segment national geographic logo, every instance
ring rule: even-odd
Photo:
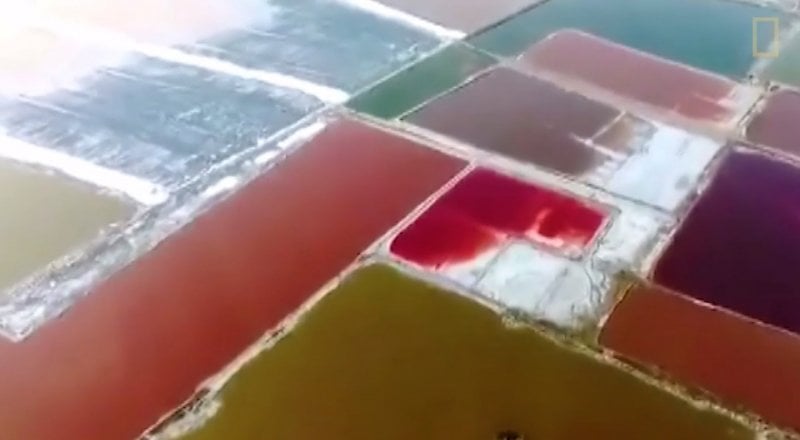
[[[755,17],[753,20],[752,30],[753,38],[753,58],[772,59],[779,57],[780,52],[780,21],[779,17]]]

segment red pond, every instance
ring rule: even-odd
[[[667,112],[675,112],[688,118],[719,122],[729,122],[738,112],[737,108],[725,102],[737,84],[720,76],[697,70],[578,31],[567,30],[558,32],[530,48],[521,58],[521,64],[533,72],[546,71],[565,79],[600,88],[604,92],[650,105]]]
[[[566,195],[527,183],[484,169],[477,169],[468,175],[436,202],[417,220],[397,237],[391,245],[391,251],[398,256],[421,265],[436,268],[468,260],[497,245],[507,237],[524,237],[537,243],[551,246],[562,252],[572,253],[581,252],[597,234],[606,218],[604,213]]]
[[[654,366],[682,382],[711,392],[732,406],[743,406],[764,416],[772,422],[800,430],[800,351],[800,338],[775,328],[753,322],[739,315],[701,305],[684,296],[662,289],[645,285],[639,285],[627,294],[611,315],[601,334],[601,344],[637,362]]]
[[[341,120],[275,167],[106,282],[61,318],[46,325],[22,343],[0,342],[0,424],[6,439],[44,440],[133,439],[157,419],[189,397],[201,381],[215,373],[351,263],[366,248],[462,169],[465,163],[409,141],[354,122]]]

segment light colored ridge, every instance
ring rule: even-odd
[[[413,15],[385,5],[375,0],[336,0],[338,1],[369,12],[373,14],[435,35],[440,38],[447,39],[458,40],[462,39],[466,36],[465,32],[445,27]],[[459,7],[455,4],[454,7]]]
[[[314,137],[328,126],[327,121],[322,121],[316,121],[313,123],[298,129],[277,144],[280,149],[284,150]]]
[[[313,96],[323,102],[337,104],[345,101],[350,97],[347,92],[277,72],[246,68],[231,62],[211,57],[186,53],[178,49],[139,42],[118,33],[97,29],[90,29],[85,27],[51,18],[42,18],[37,20],[36,25],[50,32],[92,44],[99,45],[121,50],[134,52],[162,60],[229,75],[239,78],[258,81],[283,88],[294,90]]]
[[[238,186],[241,179],[235,176],[226,176],[211,185],[203,191],[202,196],[210,198],[233,190]]]
[[[73,156],[53,150],[37,146],[8,136],[0,133],[0,157],[23,163],[41,166],[59,171],[78,180],[90,183],[101,188],[106,188],[124,194],[142,204],[150,206],[161,204],[166,201],[169,196],[168,191],[161,186],[145,180],[103,167]]]
[[[277,143],[277,148],[266,151],[255,158],[253,162],[257,165],[262,166],[268,163],[293,146],[306,142],[314,137],[327,127],[328,123],[324,119],[299,128]]]

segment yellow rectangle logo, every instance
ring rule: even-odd
[[[779,17],[754,17],[752,30],[753,36],[753,54],[754,58],[778,58],[780,51],[780,28]],[[769,42],[767,51],[760,50],[759,39],[759,31],[762,26],[769,26],[772,32],[771,33],[772,36]]]

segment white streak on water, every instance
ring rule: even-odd
[[[433,34],[440,38],[458,40],[462,39],[467,35],[462,31],[451,29],[428,21],[416,16],[385,5],[374,0],[336,0],[338,1],[369,12],[375,15]],[[455,4],[454,7],[459,7]]]
[[[276,148],[270,149],[254,158],[253,161],[257,166],[262,166],[267,164],[291,148],[302,143],[306,142],[314,137],[323,130],[328,124],[326,120],[320,120],[299,128],[276,143]],[[265,140],[260,142],[269,142],[269,140]],[[275,138],[274,135],[270,137]]]
[[[229,192],[238,187],[239,183],[241,180],[240,178],[233,176],[227,176],[212,184],[202,192],[202,197],[208,198],[218,196],[224,193]]]
[[[90,183],[101,188],[106,188],[124,194],[138,202],[150,206],[157,205],[166,201],[169,195],[167,190],[158,185],[142,179],[96,165],[92,163],[76,157],[50,149],[41,147],[0,134],[0,157],[6,158],[19,162],[53,169],[76,179]]]
[[[57,34],[95,45],[101,44],[113,48],[137,53],[154,58],[166,61],[250,80],[258,81],[275,86],[298,91],[313,96],[326,103],[340,103],[345,101],[350,97],[347,92],[288,75],[276,72],[246,68],[224,60],[198,55],[186,53],[174,48],[139,42],[122,34],[98,29],[91,29],[71,23],[62,22],[56,19],[41,18],[36,21],[37,26]]]
[[[309,125],[301,128],[300,128],[284,139],[281,140],[277,145],[282,151],[293,146],[306,141],[314,137],[327,126],[327,121],[317,121]]]

